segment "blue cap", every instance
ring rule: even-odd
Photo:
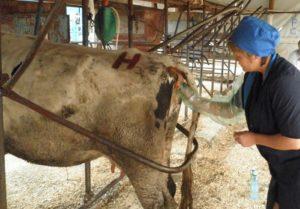
[[[242,20],[233,32],[233,33],[229,39],[235,46],[251,54],[258,55],[256,56],[263,57],[269,56],[274,53],[277,46],[280,40],[280,35],[277,29],[272,26],[266,22],[256,17],[250,16],[245,16]]]

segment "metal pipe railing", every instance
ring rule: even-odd
[[[186,35],[186,34],[191,32],[208,23],[217,18],[219,18],[218,17],[233,11],[239,10],[239,8],[233,7],[234,8],[229,8],[217,14],[212,16],[205,20],[181,32],[160,44],[150,49],[149,52],[151,52],[155,51],[160,48],[163,47],[171,42],[175,40],[181,36]]]
[[[202,38],[206,36],[208,34],[220,24],[227,21],[228,17],[229,18],[237,12],[239,11],[234,11],[226,15],[219,20],[214,19],[212,24],[207,28],[206,29],[204,24],[203,26],[205,27],[200,27],[192,32],[192,33],[181,41],[181,42],[171,49],[171,52],[173,52],[180,48],[184,45],[187,44],[192,41],[197,37],[201,36]],[[229,8],[237,2],[240,2],[234,7],[237,8],[242,5],[243,1],[234,1],[222,9],[221,12]],[[200,38],[197,43],[198,43],[202,40]],[[195,47],[196,44],[194,43],[192,47]],[[219,13],[215,14],[218,15]]]

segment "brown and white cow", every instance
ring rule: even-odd
[[[135,49],[127,50],[127,59],[131,59],[135,54],[141,54],[140,59],[132,69],[128,69],[128,64],[123,63],[113,69],[112,65],[124,51],[102,51],[95,49],[71,45],[55,44],[45,41],[30,66],[17,83],[14,88],[16,92],[47,109],[91,131],[150,159],[165,165],[169,165],[171,144],[178,115],[178,99],[174,85],[175,79],[167,69],[169,67],[174,67],[187,77],[186,81],[192,85],[192,79],[186,69],[170,57],[154,54],[144,53]],[[142,206],[147,209],[158,208],[176,208],[176,203],[167,188],[168,175],[148,167],[103,146],[98,143],[60,125],[6,98],[4,98],[4,122],[6,151],[14,155],[33,163],[52,166],[68,166],[77,165],[95,159],[104,153],[114,160],[126,173],[135,189]],[[25,57],[35,38],[2,33],[2,56],[4,73],[10,74]]]

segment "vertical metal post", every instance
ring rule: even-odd
[[[204,62],[204,57],[203,59],[204,53],[204,39],[202,39],[201,43],[201,47],[200,54],[202,54],[201,59],[200,73],[199,84],[199,94],[202,95],[202,90],[203,86],[202,88],[203,82],[203,78]],[[203,4],[202,18],[203,22],[205,18],[205,7]]]
[[[87,20],[88,14],[88,0],[82,0],[82,24],[83,31],[82,29],[83,35],[83,42],[82,42],[84,46],[88,46],[88,38],[89,34],[88,27],[88,18]],[[91,190],[91,162],[87,162],[86,164],[85,162],[85,199],[83,200],[87,201],[90,200],[93,195],[92,191]]]
[[[82,42],[84,46],[88,46],[88,38],[89,34],[88,27],[88,0],[82,0],[82,23],[83,31],[82,29],[83,35],[83,42]]]
[[[86,202],[90,200],[92,198],[93,194],[91,188],[91,162],[87,162],[86,164],[85,162],[85,194],[84,201]]]
[[[222,48],[223,46],[222,53],[223,51],[222,57],[221,72],[221,77],[220,90],[221,95],[223,91],[224,73],[224,66],[225,62],[224,59],[226,52],[226,48],[225,41],[223,41]],[[226,32],[226,23],[225,21],[223,28],[223,34],[227,33]]]
[[[133,0],[128,0],[128,46],[129,48],[133,47],[133,20],[134,16],[133,9]]]
[[[34,35],[37,35],[40,28],[40,22],[42,10],[43,0],[39,0],[38,5],[37,12],[35,20]]]
[[[168,0],[164,0],[164,22],[165,30],[164,28],[165,41],[169,40],[168,39]],[[167,45],[165,45],[164,48],[164,53],[167,54]]]
[[[236,73],[237,69],[237,62],[234,58],[234,80],[235,80],[237,72]],[[238,14],[237,13],[238,17],[238,22],[237,25],[241,20],[241,16]],[[224,41],[224,43],[225,43],[225,42]],[[229,54],[230,56],[230,53]]]
[[[5,167],[5,158],[4,143],[4,139],[3,120],[3,98],[1,93],[0,98],[0,208],[3,209],[7,209],[6,190]],[[0,22],[0,77],[2,74],[2,52],[1,48],[2,50],[1,44],[2,46],[1,39],[2,41],[1,30],[1,20]],[[2,13],[1,4],[0,6],[0,19]]]
[[[227,88],[229,88],[230,79],[230,75],[231,69],[230,71],[231,67],[231,57],[229,53],[228,54],[228,67],[227,82]],[[231,24],[231,28],[234,28],[234,20],[232,15],[230,19]]]
[[[187,29],[189,28],[190,22],[189,24],[190,16],[190,2],[187,2],[187,11],[186,15],[187,13],[186,17]],[[186,47],[186,64],[189,70],[189,45],[187,42]],[[189,107],[185,106],[185,116],[184,120],[188,120],[188,108]]]
[[[213,38],[212,40],[213,42],[212,55],[212,69],[211,74],[212,72],[211,85],[211,92],[210,92],[213,97],[214,94],[214,86],[215,78],[216,62],[216,56],[215,58],[216,54],[215,52],[216,50],[216,36],[214,36],[214,34],[216,31],[216,26],[213,30],[212,34]],[[212,21],[215,23],[216,21],[217,20]]]

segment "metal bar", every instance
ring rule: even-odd
[[[133,0],[128,0],[128,47],[131,48],[133,47],[133,15],[134,17],[133,10]]]
[[[177,34],[179,25],[180,23],[183,12],[184,11],[180,11],[180,13],[177,21],[176,26],[174,33],[174,36]]]
[[[39,0],[38,3],[38,7],[36,16],[35,20],[34,35],[37,35],[40,28],[40,22],[42,10],[43,0]]]
[[[187,28],[188,29],[190,25],[190,4],[191,3],[187,2],[186,20]],[[186,63],[188,70],[189,68],[189,47],[187,43],[186,48],[187,46],[186,51]],[[185,115],[184,120],[187,121],[188,119],[188,108],[185,104]]]
[[[92,207],[95,202],[104,195],[113,187],[119,182],[123,179],[123,176],[119,176],[119,177],[115,179],[100,191],[95,195],[94,196],[91,200],[87,202],[82,206],[78,209],[84,209]]]
[[[201,56],[201,62],[200,71],[199,84],[200,82],[199,88],[199,92],[200,96],[202,95],[203,81],[203,77],[204,61],[204,56]],[[202,38],[201,45],[201,54],[205,53],[204,52],[203,43],[204,42]],[[205,7],[203,7],[202,19],[204,22],[205,16]]]
[[[228,31],[227,29],[228,35],[225,34],[220,40],[218,43],[218,46],[224,41],[228,39],[230,37],[233,30],[233,27],[229,27]],[[251,0],[248,0],[248,1],[244,7],[238,14],[239,17],[241,15],[239,14],[243,14],[242,13],[248,6],[251,2]],[[235,24],[239,19],[238,16],[233,22],[233,24],[231,26]]]
[[[219,27],[219,28],[214,34],[209,41],[208,41],[204,44],[204,48],[205,47],[211,42],[221,29],[226,23],[226,22],[230,17],[236,13],[237,12],[234,12],[230,13],[219,20],[218,19],[217,23],[214,24],[210,27],[214,28],[216,24],[217,25],[220,24]],[[206,33],[195,42],[192,46],[193,48],[203,40],[201,39],[203,39],[209,34],[211,29],[208,29],[208,31],[205,30]],[[237,7],[242,6],[240,5],[244,2],[240,2],[237,6]],[[242,8],[242,10],[237,13],[240,14],[243,10]]]
[[[234,8],[229,8],[221,12],[216,15],[212,16],[201,22],[191,27],[190,28],[179,33],[174,36],[166,41],[150,49],[149,52],[152,52],[162,47],[163,47],[171,42],[184,35],[199,28],[222,15],[223,15],[230,12],[239,10],[239,8],[233,7]]]
[[[93,193],[91,187],[91,162],[89,161],[84,164],[85,166],[85,192],[84,201],[85,203],[91,200],[94,194]]]
[[[234,59],[234,79],[235,81],[237,70],[237,60]],[[239,15],[239,23],[241,21],[241,17]],[[230,53],[228,54],[230,55]],[[225,44],[225,43],[224,42],[224,44]],[[232,56],[230,56],[230,57],[231,57]]]
[[[213,97],[214,93],[214,83],[215,73],[214,75],[215,71],[216,64],[215,61],[216,63],[215,55],[216,45],[215,47],[216,43],[216,40],[214,35],[213,37],[213,41],[212,56],[213,56],[212,59],[212,74],[211,89],[211,94]],[[216,30],[216,29],[217,28],[213,29]]]
[[[224,56],[222,56],[221,72],[221,76],[220,91],[221,95],[223,91],[224,73],[224,65],[225,59],[224,61]],[[226,31],[226,26],[224,23],[223,30],[224,35]],[[224,55],[225,53],[225,48],[222,49],[223,53]],[[223,42],[223,46],[225,46],[225,42]]]
[[[235,10],[232,12],[231,12],[224,17],[217,21],[215,21],[217,18],[215,18],[211,21],[214,21],[208,28],[203,29],[207,26],[205,25],[203,25],[192,32],[178,44],[174,47],[171,50],[171,52],[175,51],[179,48],[193,40],[196,36],[198,38],[201,34],[203,39],[203,37],[206,37],[202,34],[205,34],[210,33],[211,29],[212,30],[225,19],[226,19],[231,16],[235,13],[238,12],[239,8],[234,7]],[[213,16],[220,16],[219,13],[218,13]]]
[[[0,94],[0,208],[3,209],[7,209],[6,189],[5,166],[5,159],[4,140],[3,120],[3,96],[4,95]],[[1,25],[0,23],[0,77],[2,74],[2,52],[1,54],[2,44]],[[1,19],[2,9],[2,8],[0,8],[0,17]]]
[[[281,11],[266,11],[262,14],[300,14],[300,11],[285,11],[287,12]]]
[[[203,83],[201,84],[204,90],[208,93],[210,97],[213,97],[213,95],[211,95],[210,91],[205,87]]]
[[[13,88],[16,83],[20,78],[27,68],[31,63],[34,58],[44,39],[47,33],[51,26],[54,19],[56,18],[57,14],[57,13],[63,4],[63,2],[66,0],[57,0],[55,5],[53,9],[51,11],[49,15],[45,24],[41,30],[37,38],[32,47],[28,53],[25,59],[19,68],[9,81],[6,83],[5,87],[11,89]]]
[[[257,16],[259,18],[260,18],[264,15],[264,11],[266,10],[262,10]]]
[[[168,39],[168,0],[164,0],[164,37],[166,42]],[[164,47],[164,53],[167,54],[168,52],[168,48],[166,44]]]
[[[238,18],[238,17],[233,21],[233,25],[232,22],[232,19],[231,22],[231,27],[227,30],[230,31],[229,34],[223,36],[217,44],[219,46],[223,41],[228,39],[230,36],[233,30],[233,26],[239,19]],[[244,7],[242,8],[238,14],[238,16],[245,10],[251,2],[251,0],[248,0]]]
[[[88,0],[82,0],[82,25],[83,31],[82,29],[83,41],[83,45],[87,47],[89,42],[88,38],[89,34],[88,25],[88,9],[89,11],[88,4]],[[91,162],[89,161],[84,164],[85,170],[85,193],[84,202],[86,202],[90,200],[92,198],[93,194],[92,190],[91,189]],[[104,46],[103,46],[104,48],[106,47]]]
[[[300,14],[300,11],[280,11],[272,10],[264,9],[263,14]],[[254,12],[243,12],[245,13],[241,13],[244,15],[250,15]]]
[[[2,87],[1,91],[3,95],[18,103],[23,105],[36,112],[78,133],[91,139],[96,141],[102,145],[106,146],[111,149],[127,156],[139,162],[159,171],[166,173],[177,173],[181,172],[187,168],[191,163],[198,149],[198,143],[196,139],[193,140],[194,148],[191,155],[179,166],[175,167],[171,167],[165,166],[146,158],[123,147],[112,142],[104,137],[100,137],[76,124],[69,121],[47,110],[25,98],[19,95],[15,92],[9,89],[3,88]],[[176,127],[188,137],[188,130],[184,131],[183,128],[178,128],[182,126],[177,123]]]
[[[171,49],[171,52],[173,52],[185,45],[189,43],[191,41],[196,37],[198,38],[199,36],[204,37],[200,35],[211,33],[210,32],[211,30],[217,26],[215,24],[211,24],[208,28],[204,28],[207,26],[205,25],[203,25],[189,34],[175,46]]]
[[[256,15],[254,14],[258,13],[258,11],[262,8],[264,7],[261,6],[259,7],[252,13],[251,12],[250,16]]]
[[[88,46],[88,42],[89,42],[88,38],[89,34],[88,25],[88,0],[82,0],[82,28],[83,28],[82,32],[83,38],[83,42],[82,42],[84,46]]]
[[[228,54],[228,66],[227,81],[227,88],[229,88],[229,78],[231,70],[230,71],[231,67],[231,57],[229,53]],[[231,19],[231,25],[234,29],[234,25],[237,19],[240,19],[238,18],[234,20],[233,21],[233,16]]]

